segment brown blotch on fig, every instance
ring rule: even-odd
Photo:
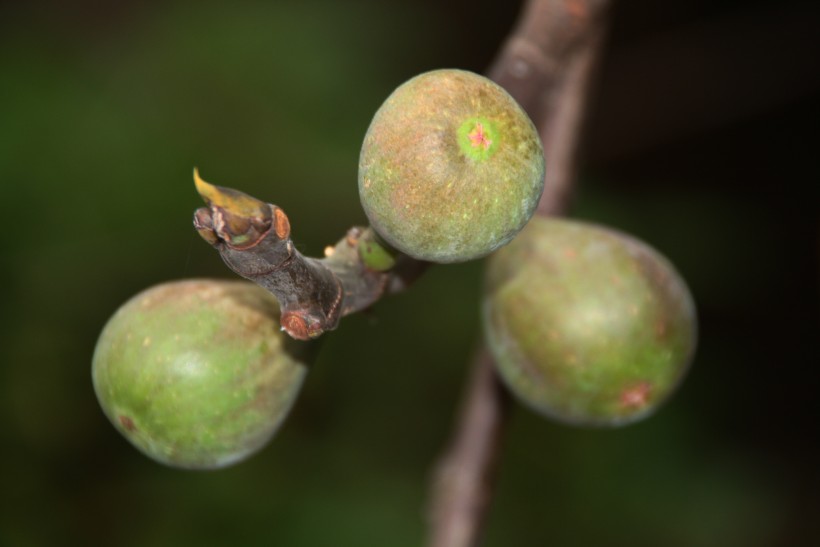
[[[120,415],[119,418],[120,423],[125,430],[129,432],[133,432],[137,429],[133,421],[130,417],[124,415]]]

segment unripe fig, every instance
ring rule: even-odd
[[[543,189],[544,157],[538,134],[529,117],[508,93],[488,79],[466,71],[447,69],[424,73],[404,83],[394,91],[376,113],[366,134],[360,156],[358,183],[361,202],[372,226],[386,242],[405,254],[420,260],[445,263],[466,261],[484,256],[510,241],[531,218]]]
[[[307,345],[293,341],[280,331],[278,303],[270,293],[247,281],[187,280],[162,284],[142,292],[123,305],[106,324],[98,340],[93,358],[92,371],[94,388],[103,410],[115,427],[136,447],[154,460],[171,466],[195,469],[219,468],[242,460],[263,447],[280,425],[293,403],[305,376],[310,349]]]
[[[665,258],[641,241],[613,230],[580,222],[535,217],[511,244],[497,252],[488,262],[483,311],[484,334],[495,357],[500,376],[519,399],[541,413],[564,422],[582,425],[620,425],[647,416],[669,397],[685,374],[696,344],[696,319],[693,301],[685,283]]]

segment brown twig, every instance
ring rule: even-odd
[[[489,71],[489,76],[508,90],[528,112],[538,127],[547,157],[544,193],[539,203],[538,214],[560,214],[566,207],[570,189],[576,174],[578,146],[586,100],[595,63],[605,28],[605,12],[610,0],[529,0],[516,27]],[[432,547],[468,547],[477,545],[491,498],[492,487],[508,408],[508,397],[495,372],[492,358],[485,347],[476,356],[452,442],[437,466],[430,509],[431,526],[428,545]]]
[[[584,107],[590,87],[589,83],[605,30],[606,13],[611,0],[529,0],[523,10],[518,23],[489,70],[488,75],[508,91],[527,111],[538,127],[547,159],[544,193],[539,204],[539,214],[557,214],[566,208],[569,190],[575,178],[580,131],[583,121]]]
[[[282,209],[236,190],[208,184],[194,171],[197,189],[208,205],[195,211],[194,225],[200,235],[217,250],[228,267],[241,276],[254,282],[274,294],[280,303],[282,328],[294,339],[309,340],[336,328],[341,317],[367,308],[386,293],[400,291],[423,271],[427,264],[397,253],[381,241],[371,229],[353,228],[334,246],[326,249],[324,258],[319,259],[303,256],[292,243],[290,222]]]

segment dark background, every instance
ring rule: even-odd
[[[97,334],[118,305],[149,285],[183,277],[233,277],[191,227],[191,212],[200,205],[190,177],[194,164],[212,182],[242,189],[286,209],[298,248],[316,256],[351,225],[364,223],[355,183],[358,149],[371,115],[394,87],[416,73],[441,66],[483,71],[515,19],[517,3],[478,1],[134,2],[0,3],[0,292],[0,545],[153,545],[411,546],[421,544],[430,470],[448,438],[471,353],[477,344],[481,263],[434,268],[407,294],[381,301],[372,312],[347,319],[328,339],[291,416],[271,445],[245,463],[216,473],[167,469],[141,456],[109,426],[95,401],[89,365]],[[819,198],[820,10],[815,2],[624,0],[618,2],[586,133],[586,155],[571,214],[632,232],[668,255],[689,282],[699,307],[700,345],[688,379],[670,403],[647,421],[618,430],[584,430],[553,424],[520,407],[514,410],[486,543],[495,546],[767,546],[820,544],[817,423]]]

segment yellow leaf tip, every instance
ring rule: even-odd
[[[198,168],[194,166],[193,172],[193,176],[195,184],[197,191],[203,199],[207,202],[213,201],[215,193],[215,187],[202,179],[199,174]]]

